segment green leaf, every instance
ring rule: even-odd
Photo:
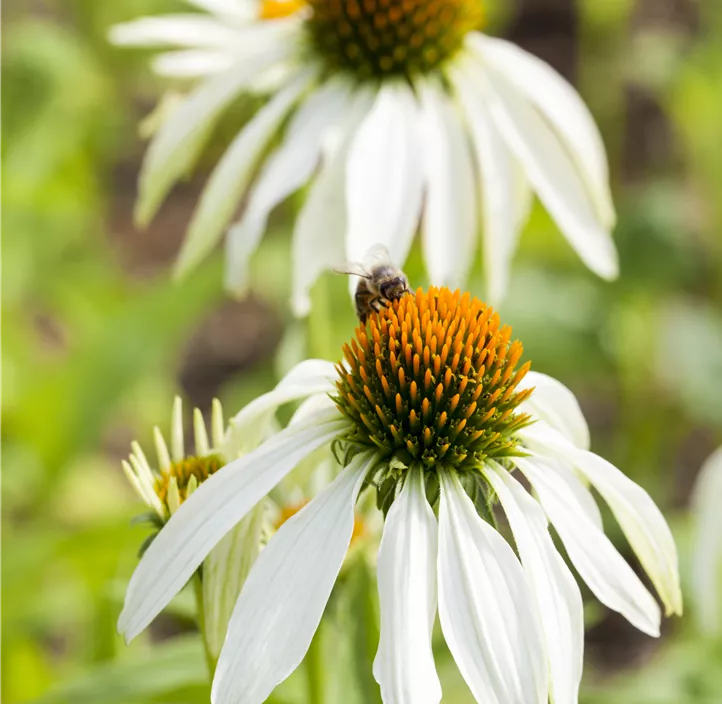
[[[35,704],[120,704],[143,701],[188,687],[195,687],[208,683],[208,676],[201,643],[197,637],[183,637],[157,646],[149,650],[143,649],[124,659],[101,665],[74,679],[36,700]]]

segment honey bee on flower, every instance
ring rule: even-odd
[[[217,542],[296,466],[320,448],[333,446],[344,467],[319,493],[283,523],[256,560],[238,598],[215,674],[212,695],[213,704],[260,704],[299,665],[309,647],[354,534],[357,502],[371,494],[385,519],[377,562],[381,633],[373,671],[385,703],[438,704],[442,696],[430,641],[437,611],[445,640],[476,702],[575,703],[582,673],[583,615],[579,586],[548,533],[550,521],[580,577],[601,602],[648,635],[658,636],[662,612],[655,598],[607,537],[588,481],[608,504],[669,615],[682,613],[676,546],[668,526],[649,494],[614,466],[589,450],[589,431],[573,394],[558,381],[530,369],[521,344],[490,306],[467,293],[434,287],[406,294],[384,306],[357,327],[338,365],[311,359],[292,370],[273,391],[255,400],[235,418],[240,427],[252,428],[283,403],[305,397],[303,416],[244,456],[229,463],[198,487],[166,524],[143,557],[129,585],[118,628],[130,639],[142,631],[181,587]],[[496,529],[492,511],[497,503],[507,516],[517,553]],[[528,493],[522,479],[536,491]]]

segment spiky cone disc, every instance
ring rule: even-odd
[[[491,308],[469,294],[432,287],[426,292],[419,288],[415,295],[409,294],[369,318],[368,324],[358,326],[350,345],[343,346],[347,368],[339,364],[336,403],[343,414],[353,421],[354,429],[344,439],[351,444],[374,447],[401,466],[419,463],[428,470],[437,471],[445,467],[464,472],[474,472],[490,457],[498,460],[518,453],[515,432],[530,422],[529,416],[516,410],[533,390],[514,391],[529,368],[529,363],[518,366],[524,349],[519,341],[511,341],[511,327],[500,325],[499,317]]]
[[[307,0],[313,12],[306,23],[314,53],[332,69],[352,72],[360,79],[381,78],[394,75],[404,77],[411,82],[416,74],[427,74],[461,49],[466,33],[481,26],[483,12],[480,0]]]

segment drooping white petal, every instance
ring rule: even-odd
[[[440,621],[446,641],[463,677],[478,702],[486,704],[546,704],[548,697],[547,664],[535,604],[522,568],[510,546],[498,532],[480,518],[456,475],[440,474],[442,487],[439,514],[438,596]]]
[[[468,35],[469,46],[489,65],[499,72],[521,92],[541,113],[551,126],[574,160],[576,166],[595,205],[597,216],[604,227],[609,228],[614,226],[616,218],[609,185],[609,168],[602,138],[589,110],[573,86],[544,61],[520,48],[511,42],[473,32]]]
[[[147,224],[168,192],[178,179],[187,174],[195,162],[220,113],[258,73],[288,54],[289,48],[280,43],[269,47],[263,53],[236,66],[232,70],[210,78],[199,85],[183,102],[176,106],[155,133],[144,158],[139,180],[139,194],[135,216],[140,225]]]
[[[260,552],[264,520],[267,509],[266,502],[262,500],[234,528],[229,531],[211,551],[203,562],[203,628],[206,643],[211,655],[217,659],[221,651],[231,616],[242,587],[249,574],[252,567]]]
[[[476,187],[470,145],[456,110],[444,92],[433,84],[425,83],[420,86],[422,116],[420,124],[422,132],[426,197],[422,228],[422,241],[425,263],[433,285],[455,285],[462,282],[470,268],[478,225],[476,207]]]
[[[523,404],[519,410],[545,422],[581,449],[588,450],[590,445],[590,436],[589,429],[578,402],[573,393],[562,383],[550,376],[536,372],[529,371],[519,383],[517,387],[518,392],[530,388],[534,388],[532,395]]]
[[[484,469],[484,473],[500,500],[511,527],[523,567],[530,580],[533,595],[537,603],[545,638],[549,665],[552,701],[556,704],[576,704],[583,667],[584,625],[581,593],[570,571],[557,551],[549,534],[545,515],[540,506],[514,478],[500,465],[494,463]]]
[[[589,268],[603,278],[612,279],[619,273],[616,249],[607,228],[598,220],[592,203],[574,163],[557,136],[545,121],[505,78],[489,67],[480,66],[474,75],[476,80],[489,86],[489,110],[496,124],[510,149],[525,169],[532,186],[570,244]]]
[[[220,238],[238,206],[251,177],[257,159],[294,103],[314,78],[314,71],[305,71],[297,75],[262,108],[255,114],[230,145],[211,175],[202,193],[188,229],[176,266],[176,275],[183,276],[211,251]]]
[[[696,481],[692,498],[692,508],[695,525],[692,566],[692,589],[695,596],[697,609],[697,619],[703,632],[710,634],[722,631],[722,620],[720,610],[720,588],[722,569],[722,499],[722,449],[718,449],[706,461],[702,467]]]
[[[334,383],[338,375],[332,362],[311,359],[303,361],[291,369],[278,383],[274,389],[253,400],[230,420],[224,441],[224,451],[230,457],[235,457],[254,448],[267,434],[269,429],[268,425],[278,408],[285,403],[318,394],[332,393],[335,388]]]
[[[602,516],[599,507],[595,498],[585,482],[581,479],[569,463],[558,459],[554,464],[555,471],[560,474],[569,490],[574,496],[579,508],[585,512],[588,518],[600,531],[604,531]]]
[[[578,572],[598,599],[609,608],[619,612],[641,631],[653,636],[658,636],[661,616],[658,604],[634,572],[605,535],[589,518],[564,480],[564,475],[555,471],[554,464],[536,456],[532,458],[514,458],[515,462],[531,482],[547,515],[554,526]]]
[[[313,92],[299,108],[292,119],[283,142],[267,160],[256,183],[250,193],[248,204],[240,221],[230,229],[227,242],[227,267],[226,286],[237,295],[242,292],[247,283],[247,265],[250,257],[256,249],[266,227],[268,217],[273,208],[307,181],[318,163],[323,138],[329,128],[340,120],[348,106],[349,88],[345,81],[331,80]]]
[[[508,282],[512,258],[515,252],[521,228],[528,212],[530,194],[528,184],[521,168],[506,146],[490,116],[480,89],[470,81],[461,68],[450,73],[465,114],[479,170],[481,195],[480,201],[483,226],[483,254],[487,297],[490,303],[497,304],[505,294]]]
[[[306,456],[322,445],[331,441],[346,424],[333,413],[327,412],[302,425],[287,429],[274,436],[256,450],[227,465],[209,478],[184,502],[160,532],[143,556],[128,585],[124,607],[118,622],[118,629],[129,641],[144,629],[189,579],[209,552],[232,527],[239,522],[254,505]]]
[[[367,472],[376,460],[375,456],[364,453],[358,455],[324,491],[282,525],[258,558],[243,588],[232,617],[213,683],[212,704],[261,704],[278,684],[291,674],[304,657],[319,623],[350,542],[354,525],[354,508],[357,496]]]
[[[173,46],[197,48],[209,48],[234,47],[238,42],[238,34],[237,30],[213,18],[199,14],[175,14],[173,15],[144,17],[125,23],[114,25],[109,32],[109,40],[116,45],[131,46]]]
[[[423,149],[417,130],[418,109],[412,89],[403,82],[381,85],[372,107],[359,127],[350,145],[346,173],[346,199],[348,211],[348,224],[346,236],[346,255],[349,261],[360,261],[372,245],[379,243],[387,247],[393,261],[401,266],[407,257],[418,223],[421,204],[423,179],[421,156]]]
[[[633,549],[658,592],[665,606],[666,615],[682,613],[682,597],[679,581],[678,560],[675,542],[668,525],[661,512],[647,492],[612,464],[595,454],[575,447],[560,435],[547,428],[532,428],[525,429],[524,442],[541,454],[565,460],[589,480],[609,505]]]
[[[352,136],[370,108],[375,94],[365,86],[354,93],[345,120],[331,136],[330,144],[325,144],[324,164],[309,191],[298,215],[294,229],[292,247],[293,276],[292,287],[292,303],[295,314],[299,316],[307,316],[311,306],[309,291],[322,270],[340,265],[345,260],[344,235],[347,229],[345,190],[347,158]]]
[[[151,68],[158,75],[175,78],[199,78],[223,72],[231,68],[234,62],[233,58],[226,53],[215,51],[190,49],[186,50],[161,53],[151,59]]]
[[[422,470],[412,469],[401,492],[392,505],[386,518],[378,556],[378,582],[381,616],[380,641],[374,664],[374,675],[380,686],[384,704],[438,704],[441,698],[441,689],[435,666],[431,645],[431,636],[436,613],[436,582],[437,522],[425,495]]]

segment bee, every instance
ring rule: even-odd
[[[356,312],[361,323],[365,324],[370,314],[388,306],[395,300],[410,292],[406,275],[392,263],[387,247],[381,244],[376,244],[368,250],[363,262],[349,264],[343,269],[336,269],[337,273],[341,273],[358,276],[359,280],[354,296]]]

